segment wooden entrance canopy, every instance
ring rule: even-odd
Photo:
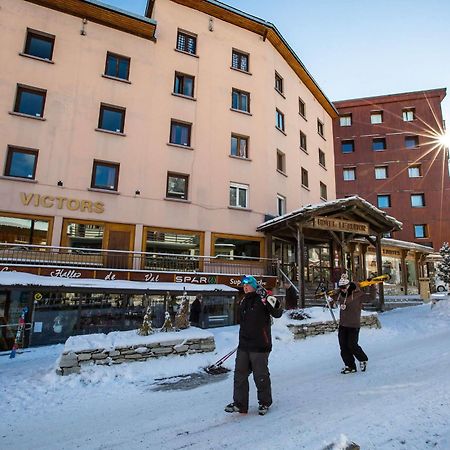
[[[364,238],[376,248],[376,254],[378,275],[382,275],[382,265],[381,242],[384,233],[402,230],[402,223],[357,195],[350,197],[306,206],[286,214],[267,221],[260,225],[257,230],[265,233],[271,237],[275,237],[286,240],[296,242],[299,268],[299,277],[298,286],[302,307],[305,306],[304,274],[305,262],[305,250],[304,243],[305,239],[320,241],[333,240],[341,248],[340,257],[340,265],[344,268],[343,253],[343,248],[356,238]],[[379,292],[380,300],[380,307],[382,310],[384,303],[384,291],[381,283]]]

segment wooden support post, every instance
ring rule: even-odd
[[[408,251],[406,250],[401,250],[401,270],[402,272],[401,283],[403,287],[404,293],[406,296],[408,293],[408,287],[406,258]]]
[[[306,304],[305,299],[305,279],[304,275],[305,263],[305,254],[304,237],[302,229],[302,225],[297,224],[297,243],[298,259],[299,273],[298,282],[299,296],[301,303],[301,308],[305,308]]]
[[[382,234],[377,234],[376,237],[376,252],[377,270],[377,274],[378,276],[382,275],[382,253],[381,244]],[[378,310],[380,311],[384,311],[385,300],[384,297],[384,288],[383,283],[379,283],[379,297]]]

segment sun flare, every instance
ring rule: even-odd
[[[440,145],[441,145],[447,148],[450,148],[450,132],[448,131],[446,131],[440,135],[438,139]]]

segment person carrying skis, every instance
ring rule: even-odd
[[[278,318],[283,314],[280,302],[274,296],[263,297],[257,293],[258,284],[254,276],[246,276],[241,280],[245,294],[239,305],[240,328],[239,335],[239,342],[235,364],[233,398],[233,402],[225,406],[225,411],[230,413],[237,412],[244,414],[248,413],[249,395],[249,386],[248,377],[253,371],[253,378],[256,386],[259,405],[258,412],[260,416],[267,413],[272,403],[271,385],[270,374],[268,368],[268,359],[272,348],[271,335],[271,316]]]
[[[361,371],[366,372],[368,357],[358,343],[360,327],[362,304],[365,299],[365,295],[362,291],[358,289],[357,285],[348,279],[348,275],[343,273],[338,283],[338,291],[333,297],[333,304],[337,302],[340,309],[340,316],[338,333],[338,337],[340,348],[340,353],[345,366],[341,371],[342,374],[353,373],[357,371],[356,367],[355,358],[359,361]]]

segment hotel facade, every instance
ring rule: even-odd
[[[5,64],[0,74],[0,167],[0,215],[1,269],[55,277],[134,281],[203,282],[198,280],[233,286],[244,272],[256,274],[271,288],[275,283],[274,258],[293,260],[295,245],[267,237],[256,228],[269,218],[282,215],[306,205],[335,199],[332,122],[338,113],[274,25],[215,1],[163,0],[149,1],[144,17],[125,12],[92,0],[0,0],[2,36],[0,51]],[[15,322],[23,304],[34,301],[29,296],[23,301],[6,291],[2,295],[4,322]],[[60,306],[71,302],[58,296],[54,304]]]

